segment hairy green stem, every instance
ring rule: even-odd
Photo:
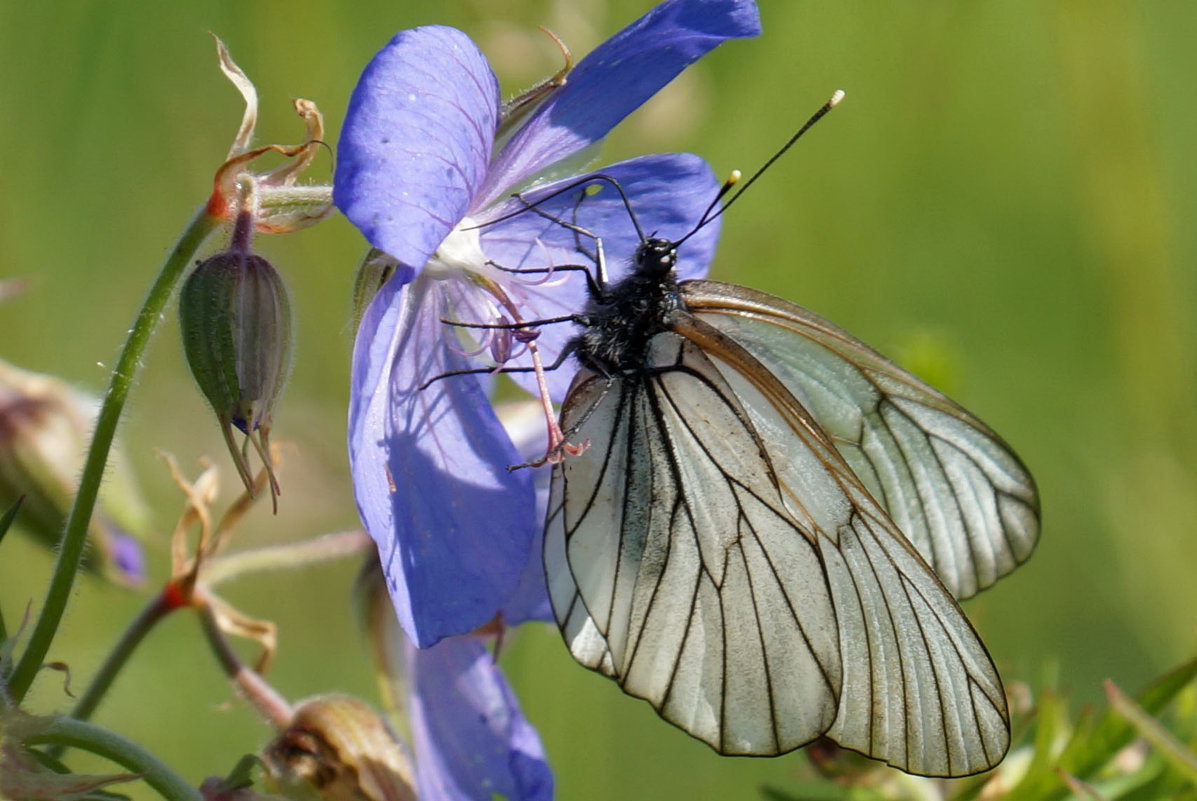
[[[176,609],[164,593],[159,593],[146,605],[126,629],[95,675],[84,693],[79,699],[70,714],[73,719],[88,720],[112,684],[115,678],[135,649],[154,626],[168,614]]]
[[[26,738],[26,745],[51,744],[78,748],[111,760],[131,772],[139,774],[159,794],[170,801],[203,801],[202,795],[169,767],[144,748],[108,730],[83,721],[60,717],[44,729]]]
[[[204,583],[212,586],[253,572],[299,568],[308,565],[356,555],[365,551],[372,541],[364,532],[354,530],[327,535],[306,541],[250,550],[215,558],[206,563],[203,571]],[[177,607],[163,591],[149,601],[126,629],[71,712],[71,718],[88,720],[137,646],[158,622]]]
[[[26,648],[12,675],[9,685],[10,696],[18,703],[23,699],[46,656],[62,619],[78,571],[104,471],[123,408],[154,329],[176,285],[202,243],[220,222],[202,208],[186,227],[164,265],[130,331],[101,407],[78,489],[59,550],[54,572],[42,607]]]
[[[202,587],[197,587],[195,608],[199,615],[202,629],[214,653],[227,675],[240,692],[270,724],[281,730],[289,724],[293,715],[292,707],[280,693],[276,690],[258,673],[242,663],[221,629],[215,612],[210,603],[210,598]]]

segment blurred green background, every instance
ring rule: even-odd
[[[848,98],[739,203],[727,219],[715,276],[774,292],[814,309],[932,379],[1001,432],[1016,447],[1039,480],[1044,506],[1043,543],[1027,567],[965,606],[1009,683],[1054,681],[1080,703],[1097,702],[1103,677],[1132,688],[1193,653],[1197,638],[1197,432],[1193,413],[1197,336],[1197,96],[1197,5],[1184,3],[815,4],[764,0],[762,38],[725,45],[625,123],[608,141],[603,161],[660,150],[696,150],[722,174],[759,165],[838,87]],[[241,116],[241,100],[218,70],[209,30],[222,36],[263,97],[259,141],[294,142],[302,135],[288,99],[301,95],[319,103],[334,142],[350,91],[367,59],[398,29],[435,21],[457,25],[481,42],[509,95],[559,66],[555,47],[534,28],[543,23],[581,54],[649,7],[649,0],[476,0],[472,2],[93,2],[10,2],[0,10],[0,277],[32,277],[27,293],[0,306],[0,357],[99,392],[144,292],[183,223],[204,199]],[[561,799],[752,798],[761,782],[780,784],[806,768],[801,753],[773,760],[722,759],[570,660],[554,629],[526,627],[502,659],[554,762]],[[280,515],[257,508],[237,535],[242,545],[300,538],[357,525],[344,456],[352,277],[364,245],[351,225],[336,217],[310,231],[258,242],[291,283],[297,315],[297,364],[275,427],[287,446]],[[270,735],[223,679],[189,614],[154,631],[99,712],[97,720],[155,748],[193,780],[224,772]],[[338,689],[377,699],[348,598],[354,567],[345,564],[235,584],[226,594],[239,608],[280,624],[280,654],[270,678],[291,700]],[[146,361],[122,434],[155,509],[154,567],[161,576],[180,500],[153,449],[170,450],[192,474],[205,454],[223,466],[227,499],[237,484],[217,428],[184,369],[172,308]],[[50,658],[68,661],[78,688],[143,601],[134,594],[83,580]],[[0,553],[0,602],[12,626],[28,602],[40,603],[51,557],[11,537]],[[68,708],[58,677],[44,673],[31,704],[37,710]],[[331,161],[323,155],[312,174],[328,179]]]

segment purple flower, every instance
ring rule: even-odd
[[[450,637],[427,649],[409,648],[409,666],[412,689],[409,699],[412,734],[415,755],[418,797],[451,801],[486,801],[499,797],[517,801],[548,801],[553,798],[553,777],[537,732],[524,717],[513,692],[495,662],[495,657],[477,637]]]
[[[101,547],[106,551],[114,569],[124,582],[133,585],[138,585],[144,582],[147,574],[144,551],[137,539],[114,524],[108,522],[101,517],[98,522],[104,538],[104,543]]]
[[[585,280],[574,271],[544,272],[565,265],[593,265],[594,242],[559,221],[599,234],[616,278],[641,236],[610,183],[585,192],[573,177],[536,185],[531,179],[595,142],[689,64],[725,40],[759,33],[757,10],[752,0],[668,0],[596,49],[514,131],[503,123],[497,80],[477,47],[459,30],[434,26],[402,31],[367,66],[351,100],[339,149],[333,199],[374,246],[398,260],[398,269],[363,314],[355,347],[349,419],[349,450],[359,511],[378,548],[397,616],[420,647],[476,629],[501,611],[508,624],[533,613],[508,605],[527,568],[538,527],[531,470],[506,470],[521,460],[487,400],[488,381],[472,374],[433,379],[450,372],[494,365],[525,367],[530,356],[509,331],[445,325],[444,319],[475,323],[530,322],[574,314],[585,304]],[[602,170],[624,188],[644,232],[677,238],[690,230],[719,188],[707,165],[693,155],[671,154],[629,160]],[[719,230],[710,224],[688,242],[678,273],[684,278],[705,274]],[[551,363],[576,329],[569,324],[541,325],[536,345]],[[560,401],[573,370],[566,366],[548,375],[550,394]]]
[[[384,578],[375,565],[363,573],[359,587],[365,626],[385,698],[394,715],[406,723],[418,798],[451,801],[488,801],[499,796],[513,801],[534,801],[553,798],[553,778],[536,731],[525,718],[514,694],[481,636],[449,636],[430,648],[417,649],[400,627],[384,588]]]

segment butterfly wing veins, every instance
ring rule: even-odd
[[[611,432],[590,452],[555,468],[545,546],[550,591],[564,635],[578,661],[617,679],[628,693],[650,700],[662,716],[724,753],[771,754],[792,750],[825,733],[843,745],[915,773],[962,776],[993,766],[1007,750],[1008,728],[1000,680],[976,634],[948,592],[861,484],[820,427],[790,391],[733,338],[682,308],[670,317],[669,331],[653,336],[645,370],[622,376],[579,375],[561,415],[565,428]]]

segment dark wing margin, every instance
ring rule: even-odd
[[[1040,508],[1035,482],[1017,455],[994,431],[953,401],[888,360],[844,330],[795,304],[745,287],[708,281],[687,281],[680,285],[686,305],[694,314],[740,344],[787,388],[829,436],[851,469],[957,598],[967,598],[993,584],[1027,559],[1039,538]]]

